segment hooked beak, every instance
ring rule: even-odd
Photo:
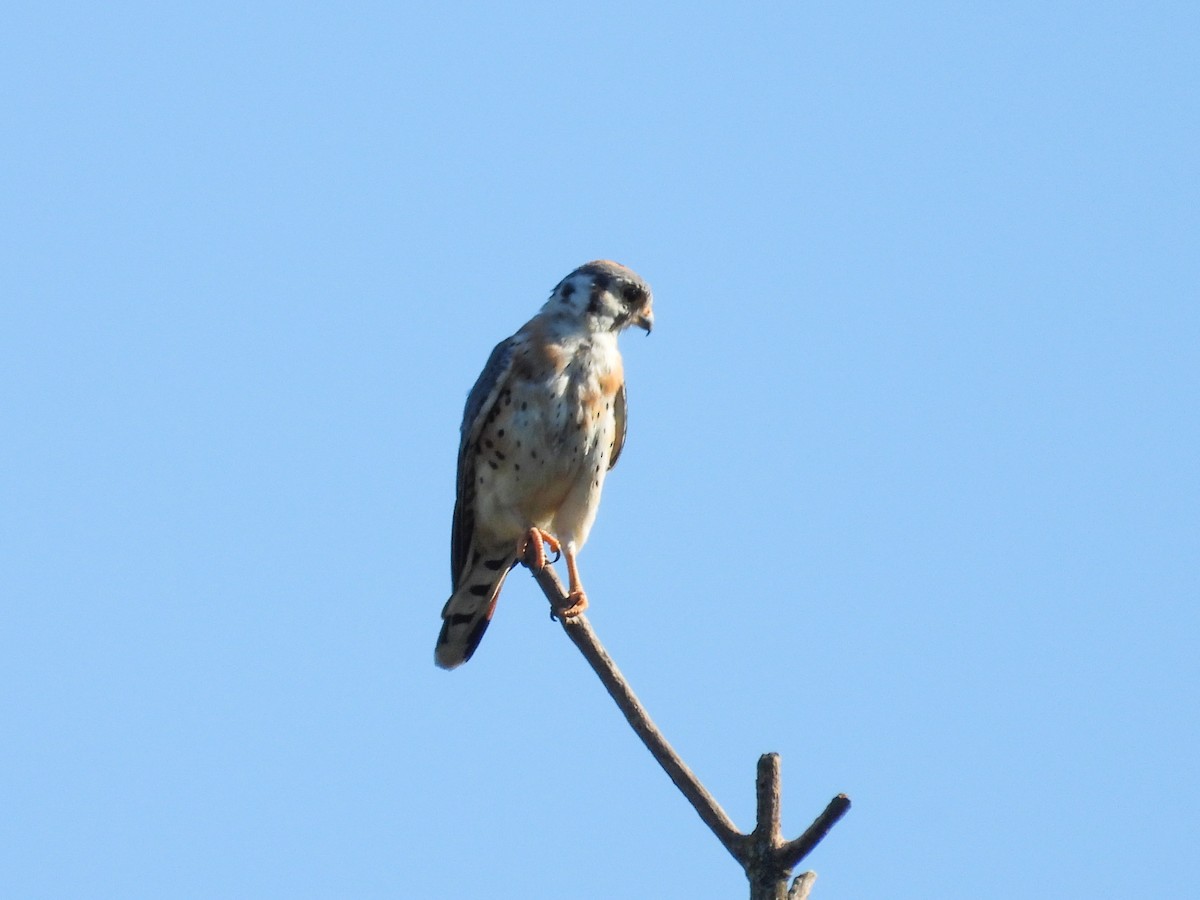
[[[652,310],[647,306],[643,311],[633,318],[632,323],[638,327],[643,329],[648,335],[651,333],[654,323]]]

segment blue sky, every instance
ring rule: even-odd
[[[47,4],[10,10],[0,34],[0,420],[0,804],[0,894],[12,897],[713,897],[745,896],[742,875],[626,727],[522,570],[514,573],[478,656],[453,674],[434,669],[431,651],[449,586],[448,539],[461,402],[492,346],[526,320],[567,270],[597,256],[630,264],[656,288],[656,332],[625,337],[630,437],[581,560],[595,627],[677,749],[743,828],[752,824],[754,760],[766,750],[783,754],[785,831],[794,836],[841,790],[855,806],[810,859],[819,898],[1182,895],[1192,888],[1200,796],[1200,612],[1200,11],[1186,3],[564,5],[217,4]]]

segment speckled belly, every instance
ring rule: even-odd
[[[497,542],[517,539],[531,526],[542,528],[563,539],[582,544],[593,521],[608,463],[615,427],[612,409],[586,401],[586,393],[565,379],[557,392],[547,391],[545,387],[518,380],[497,399],[496,415],[480,434],[476,470],[476,522],[486,522],[490,538]]]

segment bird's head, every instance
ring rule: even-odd
[[[557,318],[568,318],[578,322],[593,332],[617,332],[633,324],[649,333],[653,326],[652,293],[648,284],[632,270],[614,262],[605,260],[590,262],[575,269],[556,286],[542,310]]]

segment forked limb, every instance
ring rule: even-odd
[[[790,871],[803,860],[850,808],[850,799],[843,794],[836,796],[806,831],[793,841],[784,841],[780,819],[781,795],[779,756],[765,753],[759,760],[756,787],[758,815],[755,829],[743,834],[662,735],[593,631],[586,616],[566,617],[562,604],[569,603],[576,589],[581,594],[571,546],[564,548],[572,574],[572,590],[565,590],[552,566],[534,571],[533,575],[549,601],[553,613],[563,617],[563,630],[588,662],[632,728],[703,821],[746,872],[753,898],[779,900],[790,895],[796,900],[807,896],[815,876],[808,872],[796,879],[789,894],[787,882]]]

